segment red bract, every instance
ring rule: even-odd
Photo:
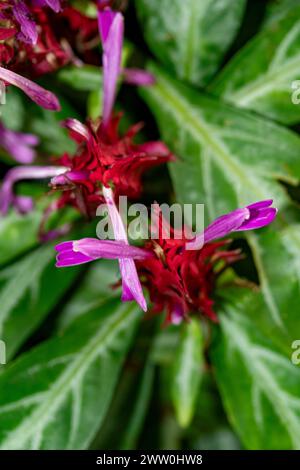
[[[168,161],[172,159],[172,155],[166,146],[161,142],[150,142],[138,145],[134,143],[134,138],[141,126],[140,124],[131,127],[125,135],[120,136],[118,129],[120,114],[110,120],[109,125],[103,128],[101,122],[95,123],[89,122],[86,127],[74,120],[69,120],[66,124],[71,130],[71,134],[78,146],[75,156],[64,154],[59,160],[59,164],[67,167],[69,171],[57,178],[52,178],[51,185],[54,190],[65,190],[59,205],[71,204],[90,216],[95,215],[95,208],[103,201],[102,186],[114,185],[114,196],[125,195],[131,198],[137,198],[142,193],[142,175],[145,170]]]

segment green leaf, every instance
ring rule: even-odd
[[[33,211],[26,214],[19,214],[12,208],[5,217],[0,217],[0,267],[10,262],[30,249],[36,247],[39,243],[39,231],[45,210],[54,200],[53,195],[51,197],[45,196],[46,184],[36,185],[25,183],[19,183],[17,194],[29,196],[33,198],[35,206]],[[45,230],[50,230],[68,223],[72,223],[78,219],[78,212],[74,209],[69,207],[51,215],[46,225]]]
[[[134,304],[123,304],[112,300],[101,308],[91,312],[75,322],[65,334],[44,343],[23,356],[5,370],[0,377],[0,444],[2,449],[84,449],[88,447],[103,419],[109,406],[125,356],[129,346],[140,312]]]
[[[203,363],[202,349],[203,343],[202,333],[200,328],[199,319],[193,319],[188,323],[183,325],[182,336],[179,343],[173,366],[173,377],[171,386],[172,398],[175,409],[178,422],[183,427],[187,427],[190,423],[194,414],[202,375]]]
[[[59,331],[63,331],[78,317],[85,314],[92,309],[99,308],[113,295],[120,297],[120,290],[114,287],[120,279],[120,272],[118,262],[114,260],[106,260],[102,259],[92,263],[88,271],[75,292],[62,309],[58,324]]]
[[[222,60],[224,54],[230,45],[240,25],[246,1],[242,0],[196,0],[173,0],[170,5],[170,0],[136,0],[136,6],[142,29],[146,40],[153,53],[173,72],[181,79],[199,85],[207,84],[216,71]]]
[[[146,321],[142,321],[136,333],[136,340],[131,349],[126,361],[126,366],[123,370],[109,410],[90,448],[93,449],[103,449],[112,448],[121,450],[138,448],[137,445],[145,418],[153,389],[154,373],[154,365],[152,361],[153,329],[156,324],[155,319]]]
[[[0,271],[0,338],[6,343],[7,357],[11,358],[30,335],[40,324],[70,286],[82,268],[74,268],[67,270],[58,270],[55,266],[55,253],[53,244],[40,247],[13,264],[10,265]]]
[[[9,212],[6,216],[0,218],[0,244],[1,248],[0,253],[0,266],[10,261],[17,256],[23,253],[29,249],[37,245],[38,241],[37,235],[39,226],[41,221],[42,211],[35,210],[25,215],[21,215],[13,211]]]
[[[268,25],[274,21],[278,21],[282,16],[286,15],[287,11],[298,6],[299,4],[298,0],[276,0],[275,2],[271,2],[267,4],[265,16],[264,20],[264,25]]]
[[[129,421],[127,424],[124,437],[122,439],[120,448],[126,450],[130,450],[135,449],[137,444],[137,440],[143,424],[147,410],[150,399],[153,386],[154,378],[154,366],[150,359],[146,364],[142,374],[141,381],[136,399],[132,413]]]
[[[102,87],[102,75],[101,70],[99,66],[89,65],[84,65],[79,67],[74,65],[71,65],[60,70],[57,74],[58,79],[64,84],[76,90],[81,91],[91,91],[100,90]]]
[[[12,130],[17,131],[21,130],[24,123],[26,114],[24,101],[20,90],[19,90],[14,87],[10,87],[6,93],[5,100],[6,98],[6,102],[1,108],[1,119],[6,127]]]
[[[186,448],[190,449],[215,450],[225,450],[232,449],[236,450],[242,448],[233,430],[228,423],[218,390],[215,378],[211,372],[210,368],[207,367],[203,375],[197,401],[195,416],[191,424],[184,434],[187,440]]]
[[[277,20],[273,20],[267,27],[244,47],[229,63],[220,74],[210,89],[215,94],[240,107],[251,109],[278,121],[289,125],[300,121],[300,109],[299,105],[300,87],[297,82],[300,72],[300,7],[298,3],[298,7],[287,9],[284,14],[280,15]]]
[[[300,381],[300,369],[291,362],[292,348],[289,354],[285,354],[277,348],[268,336],[260,331],[252,320],[253,315],[258,316],[262,314],[262,310],[257,310],[249,315],[249,309],[256,294],[248,293],[243,300],[238,299],[224,305],[219,317],[221,321],[221,327],[214,341],[211,352],[211,359],[225,407],[231,422],[247,449],[300,449],[300,401],[299,397]]]
[[[102,106],[102,91],[100,88],[99,90],[95,90],[90,92],[88,96],[87,103],[87,113],[90,118],[94,120],[98,118],[101,114]]]
[[[259,278],[262,292],[268,311],[268,317],[262,316],[261,320],[265,321],[265,328],[270,336],[275,338],[280,333],[282,336],[282,343],[288,344],[296,337],[300,337],[299,309],[298,307],[300,292],[300,224],[292,224],[276,232],[271,227],[266,231],[259,234],[254,233],[250,233],[246,236],[251,247]]]
[[[277,180],[282,180],[295,185],[300,177],[300,139],[295,133],[243,110],[239,110],[181,84],[168,76],[156,66],[152,65],[150,70],[156,75],[157,85],[140,91],[154,113],[163,138],[178,158],[176,162],[169,165],[178,200],[183,203],[204,203],[210,221],[221,214],[258,200],[273,198],[277,207],[281,207],[288,202],[286,193]]]
[[[65,152],[74,153],[76,146],[72,139],[68,135],[67,131],[61,126],[61,122],[65,119],[71,117],[78,118],[78,114],[68,103],[65,99],[59,96],[59,99],[62,107],[62,111],[54,113],[43,108],[39,108],[32,113],[28,125],[28,131],[39,136],[41,141],[40,149],[47,154],[60,156]]]

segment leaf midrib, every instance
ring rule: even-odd
[[[298,55],[288,61],[286,66],[281,68],[274,74],[274,70],[268,71],[257,79],[250,82],[245,86],[241,88],[235,92],[231,92],[228,94],[223,94],[226,96],[233,102],[241,107],[249,105],[252,102],[257,98],[269,92],[277,89],[276,85],[282,81],[297,76],[299,69],[300,54]]]
[[[227,318],[222,321],[223,326],[227,332],[227,334],[236,345],[244,358],[244,363],[248,366],[246,367],[250,374],[253,382],[264,394],[272,403],[274,412],[275,412],[283,425],[289,424],[290,428],[286,428],[295,449],[300,448],[299,424],[294,418],[286,404],[286,394],[282,392],[267,369],[260,360],[259,354],[255,353],[255,349],[250,342],[248,337],[238,325],[237,321]],[[275,400],[275,402],[270,400],[271,395]]]
[[[191,107],[188,107],[184,100],[183,101],[172,85],[165,81],[163,77],[160,75],[156,86],[151,93],[161,93],[162,96],[172,104],[174,109],[176,109],[178,114],[182,116],[181,122],[186,126],[188,122],[196,140],[203,144],[203,141],[211,150],[212,159],[217,160],[218,165],[225,169],[229,180],[232,181],[232,174],[235,174],[238,179],[247,187],[251,187],[249,188],[262,199],[266,198],[266,195],[260,191],[260,185],[255,184],[250,178],[251,176],[250,172],[246,172],[240,165],[235,162],[227,151],[227,148],[217,139],[210,136],[210,128],[198,115],[195,115]],[[199,139],[199,133],[202,138]],[[172,86],[172,91],[169,90]],[[212,129],[211,134],[214,134]],[[237,199],[239,199],[238,194],[237,195]]]
[[[7,439],[1,444],[0,449],[13,449],[20,448],[20,443],[24,443],[30,439],[36,430],[38,433],[47,423],[47,418],[50,414],[54,413],[70,390],[71,390],[75,380],[79,380],[89,366],[97,356],[100,356],[105,348],[110,342],[122,329],[129,313],[132,311],[132,306],[129,306],[109,321],[91,340],[78,354],[73,363],[69,365],[50,390],[43,404],[32,413],[29,417],[24,420],[20,426],[9,434]],[[96,348],[99,343],[100,347]]]
[[[183,41],[183,47],[185,44],[185,50],[181,57],[183,66],[183,78],[187,80],[192,80],[193,76],[193,60],[198,56],[194,53],[197,46],[198,46],[196,38],[197,34],[197,14],[196,3],[199,7],[199,0],[191,0],[188,10],[189,21],[186,23],[189,27],[185,30],[186,36],[186,41]]]
[[[52,251],[47,247],[42,247],[26,258],[17,271],[13,271],[12,276],[0,292],[0,333],[2,332],[4,324],[10,312],[18,303],[24,294],[33,284],[48,263],[52,257]],[[31,268],[29,273],[28,267]]]

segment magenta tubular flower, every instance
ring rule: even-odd
[[[119,263],[122,281],[122,301],[128,301],[135,300],[145,312],[147,309],[147,304],[145,299],[137,272],[134,260],[143,260],[155,255],[149,251],[129,245],[125,229],[120,215],[114,201],[112,189],[103,187],[103,194],[106,201],[116,240],[101,240],[88,238],[77,241],[72,241],[59,244],[56,248],[59,253],[57,257],[57,267],[71,266],[88,262],[102,258],[107,258],[118,259]]]
[[[21,214],[25,214],[32,211],[33,209],[33,201],[31,197],[27,196],[14,196],[13,200],[13,204],[16,210]]]
[[[15,160],[20,163],[25,164],[30,164],[34,160],[36,153],[33,147],[39,144],[39,138],[32,134],[27,134],[14,131],[8,129],[0,122],[0,146]]]
[[[145,299],[137,272],[135,264],[133,259],[123,257],[119,259],[119,263],[122,280],[122,301],[130,301],[135,299],[140,306],[145,311],[147,311],[147,304]],[[109,188],[103,187],[103,194],[108,207],[108,209],[114,232],[115,240],[121,240],[123,243],[128,244],[127,236],[121,217],[115,204],[112,190]]]
[[[277,212],[276,208],[271,207],[273,200],[271,199],[257,202],[240,209],[236,209],[228,214],[221,216],[211,223],[204,231],[204,232],[198,235],[192,240],[186,244],[186,249],[197,249],[202,248],[203,244],[227,236],[233,232],[251,230],[260,228],[270,224],[276,216]]]
[[[97,1],[100,9],[98,16],[98,21],[103,50],[103,108],[102,113],[103,125],[107,126],[111,116],[116,95],[117,84],[120,74],[123,74],[125,81],[130,84],[141,86],[149,86],[155,84],[155,78],[151,73],[138,69],[121,69],[121,60],[124,31],[124,19],[121,13],[112,11],[109,7],[105,7],[106,2]]]
[[[31,99],[40,106],[46,109],[54,111],[59,111],[61,108],[58,100],[56,96],[51,92],[45,89],[28,79],[20,75],[6,69],[0,66],[0,78],[6,82],[19,88]]]
[[[216,245],[208,243],[214,240],[226,236],[234,231],[257,229],[270,224],[276,216],[277,209],[271,207],[272,200],[262,201],[252,204],[242,209],[238,209],[217,219],[204,230],[205,243],[203,243],[203,234],[198,235],[195,239],[187,243],[183,240],[178,241],[178,247],[174,247],[174,239],[162,240],[161,251],[162,255],[158,254],[149,242],[145,248],[137,248],[129,245],[123,224],[119,213],[115,205],[111,189],[105,187],[103,193],[106,200],[115,235],[116,241],[106,241],[95,239],[86,239],[62,243],[56,247],[58,252],[57,267],[71,266],[88,262],[101,258],[112,258],[119,259],[123,290],[122,301],[136,300],[145,312],[147,307],[135,265],[136,260],[138,264],[139,272],[148,273],[152,282],[160,278],[162,271],[166,272],[161,279],[168,288],[171,284],[175,289],[168,292],[158,292],[158,286],[154,287],[155,296],[158,300],[158,311],[163,303],[161,298],[163,294],[171,302],[170,315],[170,321],[176,324],[181,322],[186,313],[180,302],[174,286],[179,283],[181,289],[185,289],[187,285],[196,283],[195,278],[190,278],[191,273],[188,269],[192,259],[188,250],[196,250],[199,245],[205,259],[213,255],[218,247],[222,246],[222,242]],[[227,260],[228,264],[239,258],[239,252],[220,252],[216,258]],[[211,304],[209,300],[202,308],[212,317]],[[178,260],[184,267],[182,271],[178,269]],[[166,267],[166,263],[174,263],[170,269]],[[202,269],[207,269],[206,263],[202,259],[203,264]],[[184,303],[188,300],[184,297],[180,300]],[[175,296],[175,305],[173,301]]]
[[[99,30],[102,42],[103,52],[103,111],[102,115],[103,121],[103,125],[106,126],[110,119],[115,99],[117,83],[120,72],[124,30],[124,20],[122,14],[108,9],[99,12],[98,17]]]
[[[78,265],[103,258],[108,259],[118,259],[119,263],[122,280],[122,301],[128,301],[135,300],[145,312],[147,309],[147,305],[143,294],[142,289],[135,265],[134,260],[144,260],[154,255],[151,252],[137,247],[131,246],[127,243],[123,241],[113,240],[102,240],[90,238],[85,238],[80,240],[64,242],[55,247],[58,252],[56,267],[65,267]]]
[[[69,169],[65,167],[45,166],[21,166],[12,168],[8,171],[3,181],[0,191],[0,214],[5,215],[8,210],[10,205],[14,205],[16,201],[16,197],[13,192],[13,187],[15,183],[21,180],[28,179],[37,179],[50,178],[65,172]],[[24,204],[24,198],[23,201]]]
[[[141,260],[153,255],[149,251],[137,247],[131,246],[122,241],[110,240],[102,240],[91,238],[85,238],[80,240],[70,241],[61,243],[56,246],[56,250],[58,251],[56,267],[67,267],[85,263],[102,258],[109,259],[118,259],[122,258],[131,259],[137,259]]]
[[[84,138],[84,140],[89,140],[90,136],[89,132],[86,126],[76,119],[74,118],[69,118],[61,122],[61,126],[66,128],[70,130],[76,134],[78,137],[78,135]]]
[[[66,171],[65,173],[57,175],[52,178],[51,179],[50,184],[52,188],[57,188],[60,186],[70,185],[70,183],[74,183],[78,182],[83,181],[87,178],[89,174],[87,171],[82,170],[80,171]]]
[[[128,84],[138,86],[151,86],[155,84],[155,78],[153,74],[144,70],[135,68],[123,68],[122,70],[124,81]]]
[[[61,1],[59,0],[33,0],[33,5],[36,6],[43,7],[47,6],[50,7],[53,11],[57,13],[62,10],[61,5]]]
[[[12,11],[15,19],[20,26],[21,31],[18,35],[18,39],[22,41],[27,43],[36,44],[38,38],[38,34],[37,29],[35,22],[31,19],[31,14],[27,6],[23,0],[13,0],[13,4]]]

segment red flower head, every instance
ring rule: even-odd
[[[176,238],[176,231],[167,224],[158,206],[156,222],[158,223],[158,239],[146,242],[145,248],[155,253],[155,257],[149,258],[136,262],[141,281],[149,292],[154,312],[159,313],[163,311],[167,311],[167,322],[178,323],[192,312],[199,312],[213,321],[218,321],[213,308],[214,304],[213,295],[218,276],[226,267],[240,258],[240,250],[225,251],[224,247],[228,244],[228,240],[205,244],[200,250],[185,250],[188,239],[184,237],[184,233],[188,233],[188,227],[184,229],[181,237]]]
[[[216,219],[203,231],[191,239],[186,233],[177,233],[166,223],[158,207],[156,211],[155,227],[158,233],[154,233],[157,240],[147,241],[143,248],[136,251],[136,247],[129,247],[127,237],[108,189],[104,190],[109,207],[110,215],[115,231],[115,238],[117,242],[95,239],[84,239],[77,241],[72,241],[58,245],[57,266],[62,267],[71,266],[93,261],[102,258],[118,258],[120,263],[123,288],[122,300],[127,301],[135,299],[146,311],[146,305],[140,285],[140,281],[148,289],[155,313],[167,310],[167,322],[179,323],[191,313],[200,313],[213,321],[217,321],[217,316],[214,310],[214,294],[217,280],[221,272],[232,263],[240,259],[240,250],[225,251],[226,241],[214,241],[237,231],[258,229],[271,223],[277,215],[277,209],[272,207],[272,200],[259,201],[240,209],[235,210]],[[151,231],[153,239],[153,225]]]
[[[103,127],[102,123],[88,123],[86,127],[76,120],[70,119],[65,122],[66,127],[71,128],[71,134],[78,145],[77,153],[73,157],[67,154],[63,155],[58,164],[70,168],[66,173],[52,179],[51,184],[53,189],[63,189],[64,193],[60,201],[60,206],[70,204],[78,208],[85,214],[90,216],[95,215],[95,209],[103,200],[102,185],[108,186],[112,184],[115,188],[115,195],[126,195],[131,198],[137,198],[142,191],[142,175],[145,170],[168,161],[173,158],[170,152],[162,142],[149,142],[142,144],[135,144],[133,140],[141,125],[137,124],[129,129],[125,135],[120,136],[118,130],[120,114],[110,120],[108,125]]]
[[[31,3],[8,1],[0,8],[0,62],[16,72],[32,76],[37,76],[54,71],[73,61],[77,61],[84,57],[86,62],[99,63],[98,54],[91,52],[99,42],[97,20],[89,18],[75,9],[70,7],[58,12],[38,6],[32,6]]]

